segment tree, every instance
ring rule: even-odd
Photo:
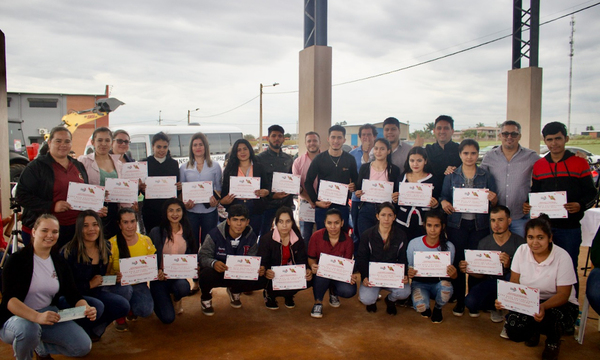
[[[478,137],[481,139],[485,140],[487,137],[487,132],[481,131],[483,132],[479,132]]]
[[[478,135],[477,134],[476,130],[466,130],[465,132],[464,130],[463,137],[466,138],[474,138]]]
[[[586,131],[594,131],[594,126],[586,126]]]
[[[434,131],[435,127],[435,123],[433,122],[429,122],[431,123],[427,123],[424,128],[425,131],[430,132],[430,133]]]
[[[480,122],[476,124],[476,127],[485,127],[485,124],[482,122]]]
[[[285,133],[284,136],[284,138],[289,139],[291,139],[292,135],[289,133]]]
[[[251,134],[246,134],[245,136],[244,134],[244,139],[251,141],[252,141],[256,140],[255,136]]]
[[[342,121],[340,122],[336,122],[335,125],[340,125],[342,126],[347,125],[347,121]]]

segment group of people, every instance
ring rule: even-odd
[[[120,178],[123,163],[133,161],[127,153],[130,140],[126,131],[97,128],[91,137],[95,153],[71,159],[71,133],[61,126],[51,130],[48,153],[40,156],[25,169],[17,187],[17,199],[23,207],[23,242],[29,246],[10,257],[4,271],[0,339],[12,344],[17,359],[30,359],[33,349],[40,359],[59,352],[68,356],[84,356],[114,320],[116,330],[127,331],[127,321],[156,314],[163,323],[171,323],[183,310],[180,299],[200,290],[202,313],[213,316],[212,289],[226,287],[231,307],[240,308],[243,293],[262,289],[266,308],[279,309],[277,298],[283,298],[287,309],[295,306],[294,296],[299,290],[273,290],[274,266],[305,265],[307,288],[313,288],[314,302],[310,316],[321,319],[326,292],[330,308],[340,307],[340,299],[357,295],[368,312],[376,312],[381,290],[386,291],[384,301],[387,314],[395,315],[400,300],[434,323],[443,322],[442,307],[455,300],[453,315],[462,316],[467,306],[471,318],[489,310],[492,322],[505,322],[501,336],[536,346],[541,332],[547,336],[543,358],[557,358],[561,336],[572,327],[578,313],[577,259],[581,242],[580,221],[596,194],[587,161],[564,149],[569,136],[563,123],[547,123],[542,132],[550,153],[543,158],[520,145],[521,126],[510,120],[501,125],[501,145],[487,154],[478,166],[479,144],[470,138],[458,144],[452,141],[454,120],[445,114],[435,120],[436,143],[423,147],[400,141],[400,122],[394,117],[383,121],[383,138],[377,138],[377,127],[367,124],[358,129],[361,146],[348,153],[342,150],[346,134],[345,128],[334,124],[327,133],[328,149],[321,152],[320,134],[311,131],[305,135],[306,153],[294,159],[282,151],[285,130],[277,124],[268,128],[269,147],[256,156],[249,141],[240,138],[233,145],[224,169],[210,158],[209,142],[201,132],[190,138],[189,160],[181,165],[169,155],[169,136],[160,132],[152,138],[153,155],[147,157],[148,176],[176,176],[179,196],[183,182],[212,181],[214,192],[208,203],[183,202],[179,199],[145,199],[143,203],[123,204],[106,203],[100,211],[77,211],[66,201],[69,182],[103,185],[107,178]],[[540,289],[540,312],[533,317],[503,310],[503,305],[497,301],[496,283],[498,278]],[[154,254],[158,260],[158,280],[146,284],[120,285],[119,259]],[[568,219],[529,218],[529,192],[566,191]],[[293,194],[271,191],[273,172],[292,173],[301,177],[299,201],[315,209],[314,222],[301,219],[299,227],[294,220]],[[505,273],[501,276],[466,275],[465,250],[498,250]],[[198,254],[198,279],[191,283],[183,279],[169,279],[162,269],[162,254]],[[414,267],[414,251],[449,251],[451,262],[444,277],[422,277]],[[454,188],[488,189],[489,214],[457,212],[452,205]],[[257,281],[225,279],[227,255],[260,256],[261,262]],[[369,281],[370,262],[404,264],[403,288],[379,288]],[[356,260],[349,283],[317,275],[321,253]],[[433,184],[433,194],[426,207],[398,205],[400,182]],[[391,201],[378,204],[361,200],[363,179],[393,182]],[[318,198],[321,180],[349,185],[348,201],[342,206]],[[230,192],[230,177],[261,177],[255,199],[241,199]],[[58,309],[85,305],[87,319],[59,323]],[[116,285],[103,286],[102,280],[105,275],[116,275]],[[226,208],[227,219],[219,223],[218,206]],[[74,334],[56,339],[55,331]],[[143,195],[146,186],[140,181],[140,191]]]

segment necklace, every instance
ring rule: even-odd
[[[337,162],[333,160],[333,157],[328,153],[329,156],[331,160],[334,164],[336,167],[337,168],[339,163],[341,159],[341,155],[338,159]]]

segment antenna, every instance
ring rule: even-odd
[[[571,113],[572,105],[571,107],[572,91],[572,70],[573,66],[574,46],[574,36],[575,28],[574,30],[575,22],[574,16],[572,14],[570,24],[571,28],[570,41],[569,40],[570,47],[570,51],[569,55],[570,59],[569,80],[568,103],[568,122],[567,126],[568,134],[571,135],[570,125],[571,123]]]

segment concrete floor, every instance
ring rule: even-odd
[[[312,290],[303,291],[296,296],[296,309],[286,309],[280,299],[280,309],[276,311],[265,309],[261,293],[257,292],[250,296],[242,295],[243,308],[239,309],[230,308],[225,290],[216,288],[214,295],[215,316],[205,317],[200,310],[200,298],[198,294],[183,300],[185,312],[171,325],[164,325],[154,316],[129,323],[130,332],[117,333],[111,324],[101,341],[93,345],[93,349],[86,359],[185,359],[378,359],[390,358],[403,359],[539,359],[543,350],[544,336],[538,348],[528,348],[522,343],[515,343],[498,337],[503,324],[493,324],[485,312],[478,318],[470,318],[467,314],[460,318],[452,315],[450,304],[444,308],[444,322],[436,325],[421,317],[412,309],[399,307],[397,317],[385,314],[385,304],[380,302],[377,314],[367,313],[356,297],[349,299],[341,299],[341,307],[334,309],[325,304],[323,319],[314,319],[309,316],[312,306]],[[598,329],[598,315],[590,310],[584,345],[580,345],[570,336],[563,338],[560,359],[600,359],[600,333]],[[10,359],[13,351],[7,343],[0,345],[0,359]],[[582,253],[580,265],[586,261]],[[66,359],[55,354],[54,359]],[[581,251],[587,253],[587,247]]]

